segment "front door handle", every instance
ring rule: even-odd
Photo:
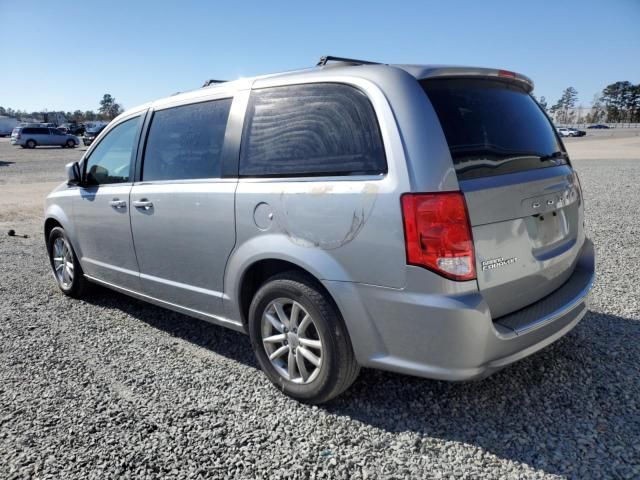
[[[134,207],[141,209],[148,210],[154,207],[152,202],[147,200],[148,199],[140,199],[142,200],[134,201],[133,203]]]
[[[117,199],[118,198],[114,198],[113,200],[109,202],[109,205],[114,208],[117,209],[127,208],[126,207],[126,201]]]

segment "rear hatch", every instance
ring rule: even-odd
[[[488,304],[494,319],[534,303],[555,290],[567,280],[573,271],[579,251],[584,241],[582,201],[578,180],[569,163],[569,159],[550,121],[523,85],[495,77],[439,78],[420,81],[437,114],[447,140],[461,189],[467,204],[475,248],[478,286]]]

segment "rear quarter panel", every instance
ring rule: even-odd
[[[237,303],[243,274],[255,261],[272,258],[288,261],[305,269],[321,280],[365,283],[400,288],[405,284],[405,259],[404,237],[399,197],[401,193],[410,189],[409,173],[407,169],[403,142],[391,108],[380,88],[368,80],[320,77],[317,81],[346,83],[361,89],[367,94],[376,112],[385,149],[388,171],[386,175],[288,178],[240,178],[236,194],[236,219],[237,241],[228,263],[225,278],[225,297],[231,305],[230,317],[239,318]],[[294,79],[289,84],[306,83]]]
[[[239,294],[244,272],[256,261],[270,258],[286,260],[307,270],[318,279],[327,282],[351,282],[400,289],[407,285],[407,272],[403,225],[400,203],[401,193],[458,190],[458,184],[443,133],[433,109],[417,80],[401,69],[363,66],[321,70],[286,76],[286,80],[276,77],[257,79],[251,88],[322,82],[342,83],[358,88],[368,96],[376,113],[387,158],[388,172],[385,176],[292,178],[240,178],[236,195],[236,217],[237,241],[227,264],[224,283],[226,311],[229,318],[240,319]],[[431,272],[423,270],[424,276],[435,277]]]

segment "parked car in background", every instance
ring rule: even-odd
[[[44,127],[17,127],[12,131],[11,138],[11,145],[19,145],[24,148],[35,148],[38,146],[60,146],[63,148],[73,148],[79,145],[80,139],[76,136],[64,133],[56,128]]]
[[[594,247],[585,234],[583,197],[578,177],[552,124],[531,95],[534,83],[522,74],[489,68],[378,64],[324,57],[315,68],[217,84],[136,107],[115,118],[79,162],[67,164],[67,180],[48,195],[43,230],[54,280],[64,294],[79,298],[90,282],[247,334],[260,366],[278,390],[307,403],[322,403],[343,392],[356,378],[361,366],[444,380],[479,379],[540,350],[566,334],[584,317],[594,274]],[[509,373],[497,380],[510,389]],[[555,363],[549,375],[559,375]],[[518,122],[504,122],[515,114]]]
[[[85,128],[83,124],[73,123],[75,122],[70,122],[58,126],[57,128],[66,133],[79,136],[83,135],[85,131]]]
[[[557,130],[561,137],[578,137],[585,136],[586,132],[582,130],[579,130],[574,128],[570,128],[560,127],[562,128],[557,128]]]
[[[586,127],[589,129],[609,129],[611,128],[607,125],[601,124],[596,124]]]
[[[94,129],[85,131],[82,137],[83,144],[86,146],[90,146],[98,135],[99,135],[106,126],[105,124]]]

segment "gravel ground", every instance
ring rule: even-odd
[[[639,155],[637,160],[575,160],[586,196],[588,230],[597,245],[598,273],[589,314],[570,334],[548,348],[480,382],[446,383],[366,370],[346,394],[321,408],[302,405],[277,392],[257,368],[247,337],[98,288],[86,301],[70,300],[57,291],[46,260],[39,221],[0,211],[0,226],[11,225],[31,238],[0,238],[0,478],[371,478],[640,478],[640,278]],[[63,173],[38,173],[47,153],[8,150],[6,141],[0,144],[0,198],[4,185],[27,179],[42,181],[58,180]],[[81,152],[58,150],[47,169],[58,168]]]

